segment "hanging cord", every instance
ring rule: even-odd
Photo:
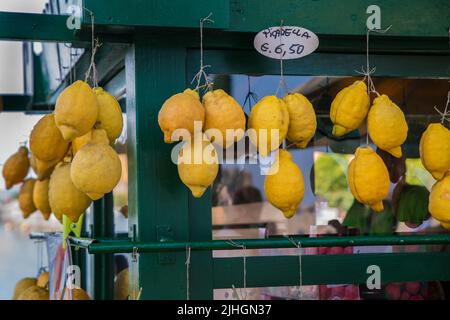
[[[296,242],[289,236],[284,236],[297,248],[298,252],[299,270],[299,276],[298,295],[298,299],[301,300],[303,299],[302,294],[302,289],[303,283],[302,278],[303,280],[302,269],[302,260],[303,250],[301,246],[301,242],[300,241]]]
[[[248,83],[248,92],[245,98],[243,105],[245,108],[245,106],[248,102],[249,108],[249,110],[250,112],[254,103],[255,105],[258,100],[256,93],[254,93],[251,89],[251,77],[249,76],[247,76],[248,80],[247,85]]]
[[[132,262],[133,264],[137,264],[139,255],[138,249],[137,247],[133,247],[132,256]],[[140,299],[142,292],[142,286],[141,289],[140,287],[137,295],[135,295],[135,291],[136,283],[134,283],[133,286],[133,295],[131,296],[131,300],[140,300]],[[133,282],[135,282],[136,277],[134,274],[133,278]]]
[[[191,247],[187,246],[186,247],[186,263],[185,261],[186,269],[186,300],[190,300],[190,273],[191,255]]]
[[[447,109],[449,109],[450,101],[450,89],[447,95],[447,100],[446,105],[444,111],[445,112],[441,112],[436,105],[434,108],[438,113],[441,117],[441,122],[443,125],[445,121],[450,122],[450,110]]]
[[[210,91],[213,86],[213,82],[210,82],[208,75],[205,71],[205,69],[211,67],[210,65],[204,65],[203,54],[203,29],[205,23],[215,23],[211,18],[212,14],[211,12],[207,17],[201,18],[199,23],[200,33],[200,68],[199,70],[192,80],[191,83],[197,82],[196,86],[194,90],[198,92],[202,87],[206,91]],[[202,81],[205,83],[202,85]]]
[[[279,58],[280,64],[280,73],[279,84],[275,94],[275,96],[278,96],[280,90],[284,88],[284,93],[287,94],[289,93],[286,81],[284,75],[283,56],[283,50],[281,50]],[[280,29],[280,48],[283,43],[282,41],[283,37],[283,33],[284,29],[283,24],[284,20],[281,20],[280,26],[279,31]]]
[[[83,9],[85,10],[89,13],[91,21],[91,59],[90,64],[86,73],[84,81],[87,82],[89,78],[91,78],[93,87],[98,87],[98,76],[96,67],[95,62],[95,56],[98,48],[102,45],[99,41],[99,38],[95,39],[94,24],[94,16],[93,12],[86,8]]]
[[[239,244],[233,241],[234,240],[229,240],[228,242],[231,246],[243,249],[243,280],[244,292],[241,291],[241,294],[242,300],[247,300],[248,293],[247,292],[247,267],[246,263],[247,257],[246,246],[242,244]],[[233,289],[235,289],[234,287],[233,285]]]

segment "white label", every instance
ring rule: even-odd
[[[284,59],[282,60],[297,59],[306,56],[314,52],[319,47],[319,40],[317,35],[311,31],[307,29],[295,26],[282,26],[284,27],[277,26],[268,28],[261,31],[254,37],[254,47],[259,53],[267,57],[275,59]]]

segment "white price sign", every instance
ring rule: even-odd
[[[254,47],[259,53],[267,57],[275,59],[284,59],[282,60],[297,59],[306,56],[314,52],[318,48],[319,42],[318,36],[310,30],[295,26],[282,26],[284,27],[277,26],[268,28],[261,31],[254,37]]]

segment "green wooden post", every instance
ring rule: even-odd
[[[171,160],[171,152],[175,144],[165,144],[157,120],[159,108],[168,97],[185,89],[186,85],[186,48],[179,44],[166,43],[143,36],[137,36],[133,45],[127,54],[126,61],[128,140],[129,178],[129,209],[130,237],[136,236],[136,241],[160,241],[164,238],[185,241],[189,240],[192,232],[192,239],[211,239],[211,214],[208,200],[199,200],[191,201],[187,189],[179,179],[176,166]],[[142,289],[141,299],[186,299],[186,252],[173,254],[141,254],[139,261],[139,284]],[[212,264],[211,253],[194,253],[192,257],[191,275],[197,280],[191,290],[191,298],[210,298],[212,294]],[[200,270],[203,270],[203,278]]]

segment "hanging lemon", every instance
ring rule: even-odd
[[[85,193],[93,200],[100,199],[106,193],[110,193],[120,180],[122,171],[122,166],[119,157],[113,148],[109,144],[109,140],[104,129],[96,129],[92,131],[92,136],[88,143],[83,146],[76,154],[73,159],[71,169],[71,179],[75,186],[81,191]]]
[[[2,173],[5,180],[6,189],[10,189],[14,185],[22,182],[27,175],[29,170],[30,163],[28,157],[28,149],[25,147],[20,147],[18,151],[9,157],[3,166]]]
[[[40,287],[36,285],[33,285],[25,290],[18,298],[17,300],[49,300],[49,292],[47,289]]]
[[[241,106],[237,103],[235,99],[229,95],[222,89],[217,89],[219,90],[210,91],[203,96],[203,104],[205,108],[205,122],[204,129],[206,134],[211,141],[216,143],[223,148],[227,148],[244,137],[246,121],[244,113]],[[217,137],[211,135],[212,130],[209,129],[216,129],[220,132],[221,136]]]
[[[49,114],[42,117],[33,128],[30,135],[30,149],[33,155],[38,159],[45,162],[53,162],[57,160],[61,160],[67,152],[69,144],[63,137],[55,122],[55,117],[53,114]]]
[[[369,109],[369,96],[367,92],[367,87],[365,83],[361,81],[355,81],[353,84],[341,90],[336,96],[331,105],[330,114],[331,121],[334,123],[333,131],[333,135],[338,137],[343,135],[358,128],[365,118]]]
[[[116,278],[114,285],[114,299],[117,300],[127,300],[129,296],[129,272],[128,268],[126,268],[119,272]]]
[[[287,134],[287,138],[292,142],[296,144],[297,147],[302,148],[306,147],[315,134],[317,126],[316,115],[313,107],[309,100],[304,96],[298,93],[288,94],[284,99],[289,113],[289,125]]]
[[[376,146],[397,158],[402,158],[402,152],[401,145],[406,141],[408,130],[408,126],[404,114],[400,108],[385,95],[375,98],[368,115],[368,131],[371,138]]]
[[[30,160],[30,164],[37,176],[37,179],[40,180],[48,179],[53,171],[54,167],[63,159],[56,159],[52,161],[48,162],[42,161],[38,159],[32,154],[31,153]]]
[[[20,209],[21,209],[23,216],[24,219],[28,218],[31,214],[32,213],[36,211],[36,209],[35,205],[33,201],[33,191],[36,179],[29,178],[31,179],[26,179],[23,183],[19,193],[18,200]]]
[[[158,114],[158,123],[164,134],[164,139],[165,143],[170,143],[176,141],[183,140],[178,135],[172,142],[172,135],[176,129],[184,129],[192,136],[194,133],[194,122],[199,122],[200,126],[199,130],[202,129],[205,118],[205,111],[200,101],[199,95],[195,90],[187,89],[182,93],[175,94],[165,101]],[[181,131],[177,134],[184,134]]]
[[[257,148],[260,155],[267,156],[272,151],[278,149],[280,145],[287,135],[289,124],[289,113],[285,102],[275,96],[266,96],[257,103],[251,110],[249,118],[249,128],[253,130],[249,130],[249,137],[251,141]]]
[[[99,110],[98,102],[95,94],[92,88],[84,81],[78,80],[64,90],[57,98],[55,108],[55,121],[63,137],[67,141],[71,141],[75,138],[83,135],[90,131],[97,121]],[[38,159],[39,155],[35,154]]]
[[[302,172],[292,160],[291,154],[287,151],[280,149],[278,154],[277,159],[270,169],[269,174],[265,178],[264,188],[268,201],[275,207],[282,211],[285,217],[289,218],[293,217],[304,196],[304,182]]]
[[[23,278],[16,283],[13,295],[12,300],[17,300],[20,295],[27,289],[31,287],[36,285],[37,281],[37,279],[36,278],[32,278],[26,277],[28,278]]]
[[[123,127],[123,120],[121,108],[118,102],[114,96],[109,93],[105,91],[100,87],[94,89],[97,98],[99,109],[96,127],[98,129],[104,129],[106,132],[111,144],[113,144],[120,135],[122,131]]]
[[[430,195],[429,201],[429,205],[428,209],[433,218],[445,224],[450,224],[450,173],[447,173],[441,180],[436,182],[433,186]]]
[[[377,212],[382,212],[384,209],[382,200],[386,198],[389,192],[390,183],[388,170],[380,156],[374,152],[372,148],[368,147],[359,147],[356,151],[354,159],[350,162],[348,170],[348,183],[352,194],[359,202],[367,205]]]
[[[218,158],[217,153],[213,145],[208,140],[196,139],[197,140],[186,141],[181,148],[178,157],[178,173],[181,180],[191,191],[193,196],[196,198],[200,198],[206,190],[214,181],[218,172]]]
[[[36,285],[43,288],[47,288],[49,283],[49,272],[41,272],[38,277],[36,283]]]
[[[92,131],[89,131],[89,132],[82,136],[75,138],[72,142],[71,146],[74,157],[76,154],[84,145],[88,143],[92,136]]]
[[[439,123],[431,123],[421,137],[420,144],[420,154],[422,163],[427,170],[431,173],[436,180],[442,179],[446,172],[450,171],[450,131],[441,124]]]
[[[81,288],[74,288],[72,291],[73,296],[73,300],[91,300],[90,296]]]
[[[86,194],[77,189],[70,178],[71,164],[63,162],[58,165],[54,170],[50,178],[49,185],[49,203],[52,211],[58,220],[62,221],[62,216],[65,215],[73,222],[77,222],[79,218],[87,209],[90,205],[92,201]]]
[[[45,220],[48,220],[51,214],[51,210],[48,197],[49,183],[49,179],[47,179],[40,181],[36,181],[33,190],[33,201],[36,207],[42,214]]]

